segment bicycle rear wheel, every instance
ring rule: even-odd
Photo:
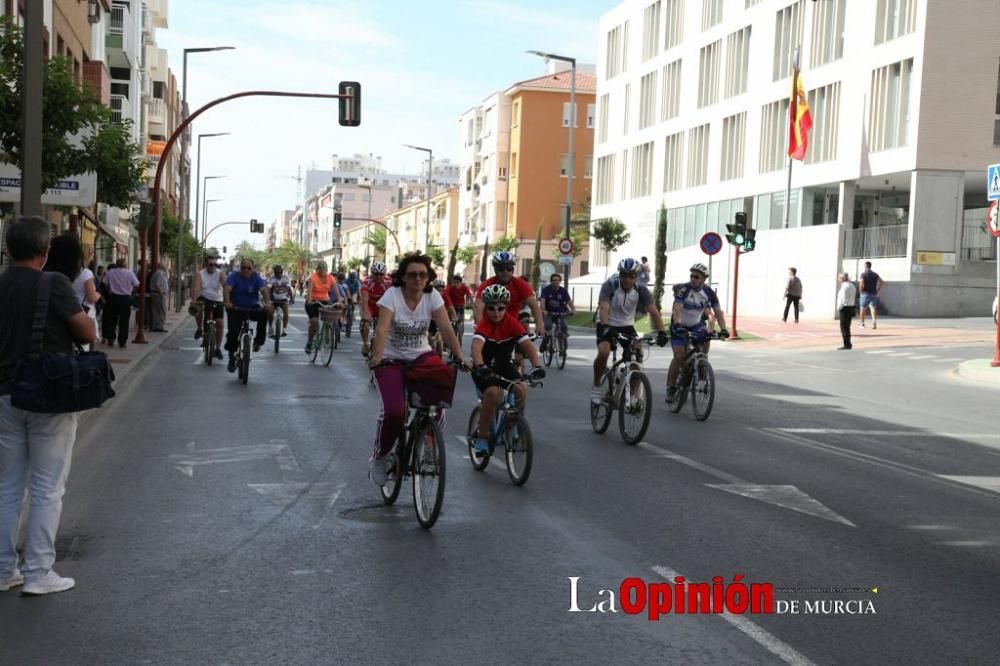
[[[323,343],[323,336],[324,332],[322,324],[321,324],[312,340],[311,360],[312,364],[316,362]]]
[[[652,393],[650,381],[644,373],[635,371],[626,375],[619,406],[619,427],[621,435],[626,444],[635,445],[641,441],[647,431],[651,416],[651,399]],[[632,383],[636,384],[634,392],[632,388]]]
[[[611,421],[613,408],[611,404],[612,399],[610,382],[611,380],[611,372],[606,372],[602,378],[599,386],[601,391],[602,401],[598,406],[591,401],[590,408],[591,421],[594,432],[602,435],[608,428]]]
[[[714,403],[715,387],[713,368],[707,359],[701,358],[696,361],[694,369],[694,376],[691,388],[692,407],[696,420],[705,421],[709,417]]]
[[[566,363],[568,342],[564,335],[560,335],[558,338],[558,350],[557,354],[558,362],[558,368],[563,369]]]
[[[349,338],[352,336],[352,331],[354,319],[354,308],[352,305],[348,310],[346,321],[345,332],[346,337]]]
[[[333,343],[333,349],[336,349],[339,345],[341,337],[340,326],[340,322],[335,324],[331,324],[331,328]]]
[[[322,325],[323,329],[323,343],[324,365],[325,367],[329,367],[333,358],[334,350],[336,346],[334,334],[335,326],[329,323],[325,323]]]
[[[680,412],[686,401],[687,393],[690,386],[690,380],[688,376],[689,373],[686,364],[681,369],[676,384],[677,390],[675,395],[674,402],[669,405],[670,411],[675,414]]]
[[[531,471],[533,459],[533,441],[531,431],[525,418],[521,414],[508,414],[504,420],[502,436],[505,450],[505,459],[510,480],[515,486],[521,486],[527,481]]]
[[[283,332],[283,325],[282,314],[279,308],[275,315],[274,328],[274,353],[279,353],[280,339]]]
[[[478,433],[479,418],[481,410],[481,405],[476,405],[473,409],[471,413],[467,430],[469,457],[473,467],[477,471],[484,471],[488,465],[490,456],[487,454],[477,454],[474,446],[473,439],[477,437]]]
[[[555,340],[554,336],[550,336],[549,340],[544,344],[545,348],[542,354],[544,363],[546,367],[550,366],[553,359],[553,348],[555,344]]]
[[[399,437],[399,442],[395,448],[388,454],[390,460],[389,471],[389,481],[384,485],[380,487],[380,491],[383,501],[387,505],[393,505],[399,496],[405,472],[405,466],[401,456],[401,452],[405,451],[405,440],[406,434],[404,430]]]
[[[415,432],[415,437],[412,443],[413,475],[413,492],[415,509],[418,521],[423,529],[430,529],[438,519],[443,502],[445,486],[445,452],[441,430],[436,422],[430,418],[425,418]]]
[[[249,335],[244,335],[241,342],[242,346],[242,352],[240,362],[240,379],[245,386],[248,382],[251,353],[251,339]]]

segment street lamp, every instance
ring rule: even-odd
[[[213,133],[203,133],[198,135],[198,154],[196,160],[196,189],[195,212],[195,222],[194,229],[196,238],[200,238],[199,229],[200,195],[201,182],[200,169],[201,147],[201,140],[205,138],[229,135],[229,132],[217,132]]]
[[[431,221],[430,217],[431,211],[431,198],[432,194],[431,190],[432,174],[433,150],[429,148],[421,147],[409,144],[403,146],[416,150],[428,153],[428,171],[427,182],[428,186],[426,212],[425,253],[429,250],[430,229]]]
[[[371,204],[372,206],[372,188],[371,184],[363,184],[359,183],[358,187],[368,190],[368,212],[366,224],[366,259],[370,260],[371,251],[370,236]]]
[[[203,202],[203,217],[204,225],[203,225],[207,230],[208,220],[208,204],[220,201],[223,199],[205,199]],[[205,241],[203,237],[203,245]]]
[[[203,190],[203,195],[207,198],[207,181],[209,180],[225,178],[227,176],[221,175],[214,176],[206,176],[200,179],[200,189]],[[204,237],[204,232],[206,228],[207,218],[205,217],[204,206],[202,206],[203,210],[202,215],[202,237]]]
[[[571,63],[570,110],[568,147],[568,159],[565,226],[565,235],[566,239],[571,239],[571,224],[572,192],[574,172],[574,129],[577,117],[576,98],[576,62],[575,58],[532,50],[526,52],[541,57],[547,61],[552,60]],[[564,268],[564,283],[568,288],[570,275],[570,265],[566,264]]]

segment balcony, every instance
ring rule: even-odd
[[[166,130],[167,113],[165,100],[157,98],[150,98],[148,101],[148,117],[150,125],[149,133],[152,135],[166,135]]]
[[[108,50],[108,67],[123,68],[129,68],[134,64],[129,61],[128,56],[131,27],[131,18],[128,5],[114,4],[111,11],[108,29],[105,41],[105,45]]]
[[[110,106],[112,113],[112,119],[116,122],[120,122],[131,117],[129,101],[125,95],[115,94],[110,95]]]

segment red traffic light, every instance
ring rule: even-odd
[[[339,83],[338,94],[348,96],[339,98],[339,125],[354,127],[361,125],[361,86],[359,82],[343,81]]]

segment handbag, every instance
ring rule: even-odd
[[[799,312],[804,312],[805,310],[804,305],[804,301],[801,300],[801,297],[798,304],[798,308]]]
[[[84,352],[76,354],[46,353],[42,348],[53,274],[44,272],[40,279],[28,354],[16,362],[11,400],[12,406],[31,412],[55,414],[76,412],[99,407],[108,399],[116,395],[111,385],[115,377],[106,355],[101,352]]]

